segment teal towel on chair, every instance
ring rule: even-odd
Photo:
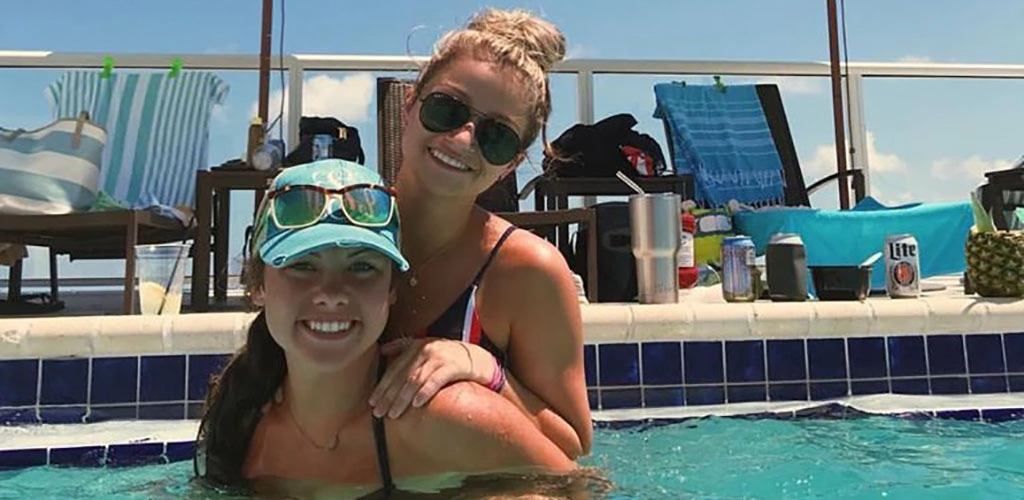
[[[221,104],[227,96],[229,88],[215,73],[204,71],[183,71],[173,78],[166,72],[135,72],[115,71],[107,78],[101,78],[101,72],[93,70],[74,70],[65,73],[47,89],[47,96],[56,117],[75,116],[81,111],[88,111],[92,120],[105,128],[108,135],[100,176],[100,190],[112,200],[138,209],[159,205],[170,207],[181,205],[192,206],[194,202],[196,171],[207,168],[209,122],[213,106]]]
[[[968,232],[973,224],[973,216],[969,202],[926,203],[890,208],[867,197],[857,209],[844,211],[814,209],[798,207],[772,208],[734,214],[735,232],[751,236],[758,254],[763,254],[772,234],[783,232],[800,234],[806,246],[808,265],[856,265],[875,252],[883,251],[885,236],[892,234],[913,234],[919,243],[921,272],[921,278],[963,272],[966,268],[964,249]],[[872,289],[885,289],[884,260],[878,260],[872,271]]]
[[[681,174],[692,173],[695,178],[695,199],[701,206],[718,207],[726,206],[732,199],[751,205],[772,205],[784,203],[783,167],[754,85],[729,86],[723,91],[713,86],[687,85],[680,83],[663,83],[654,85],[656,101],[655,117],[666,121],[671,134],[676,172]]]

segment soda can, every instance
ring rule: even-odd
[[[728,302],[750,302],[756,300],[756,289],[753,280],[753,273],[755,269],[755,247],[750,237],[741,235],[724,238],[721,247],[722,285],[723,297]]]
[[[312,146],[312,161],[332,158],[332,150],[334,138],[333,136],[326,134],[318,134],[313,137]]]
[[[912,234],[896,234],[886,236],[884,252],[886,276],[886,291],[891,298],[902,298],[917,297],[921,294],[919,248],[917,241]]]

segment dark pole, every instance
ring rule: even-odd
[[[262,20],[260,38],[259,75],[258,106],[258,114],[265,128],[268,124],[269,87],[271,56],[272,30],[272,20],[273,0],[263,0],[262,5]]]
[[[833,109],[839,191],[840,209],[844,210],[850,207],[847,172],[843,101],[839,61],[838,27],[836,5],[835,0],[827,0],[828,22],[828,29]]]

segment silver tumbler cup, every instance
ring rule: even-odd
[[[677,255],[680,245],[681,220],[680,215],[681,203],[679,195],[675,193],[651,193],[642,195],[637,194],[629,196],[629,207],[632,241],[632,251],[636,260],[637,270],[638,300],[643,304],[678,303],[678,268]]]

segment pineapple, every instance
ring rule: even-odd
[[[1024,231],[1016,230],[1009,231],[996,229],[990,214],[986,212],[976,194],[971,193],[972,205],[975,222],[967,238],[965,249],[967,268],[967,278],[971,286],[978,295],[985,297],[1024,297]]]

